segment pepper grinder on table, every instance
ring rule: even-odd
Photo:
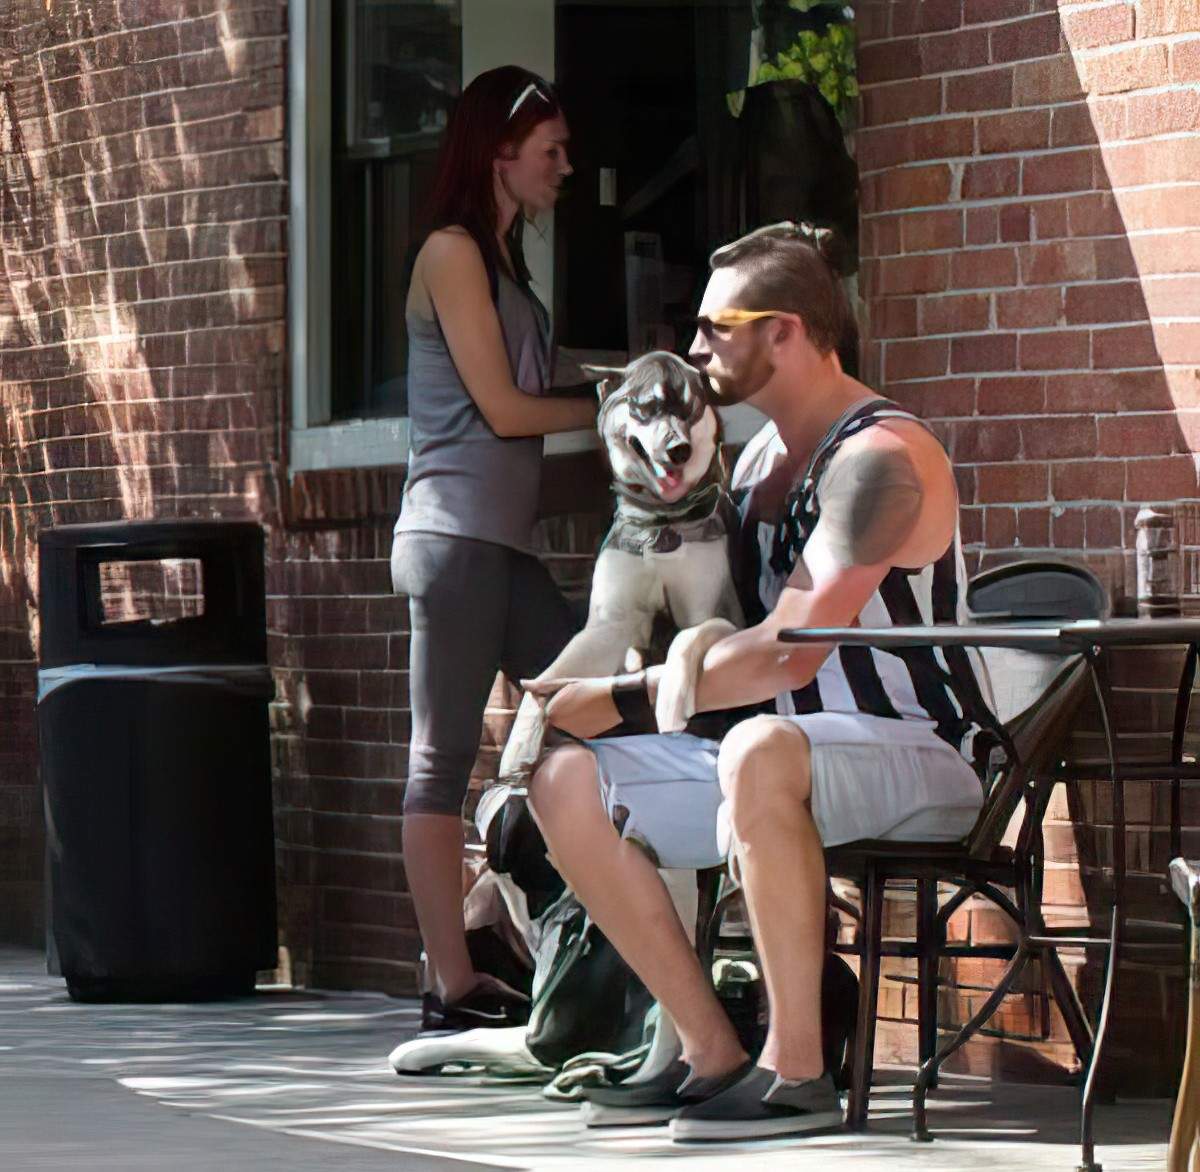
[[[1134,521],[1136,536],[1137,612],[1139,617],[1172,617],[1180,615],[1180,559],[1173,511],[1166,506],[1144,506],[1137,514]]]

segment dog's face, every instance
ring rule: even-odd
[[[647,504],[679,502],[703,480],[712,463],[719,440],[719,420],[706,395],[702,375],[682,360],[668,352],[651,352],[623,368],[583,367],[587,373],[600,379],[596,387],[602,403],[598,425],[615,478],[629,491],[646,499]]]

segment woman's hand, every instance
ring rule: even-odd
[[[612,677],[520,680],[522,689],[543,704],[548,722],[555,727],[579,738],[596,736],[619,723],[621,718],[612,697]]]

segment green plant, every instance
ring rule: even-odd
[[[814,84],[843,123],[852,114],[858,93],[856,74],[856,40],[853,25],[846,23],[830,23],[822,34],[808,30],[801,31],[793,44],[776,55],[775,61],[761,63],[752,84],[785,79],[797,79]],[[789,6],[803,10],[809,0],[789,0]]]

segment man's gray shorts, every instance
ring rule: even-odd
[[[812,748],[812,815],[826,847],[861,839],[953,841],[967,834],[974,824],[983,800],[982,785],[970,765],[925,722],[828,712],[781,718],[803,730]],[[685,734],[656,734],[587,741],[596,758],[604,804],[623,836],[644,845],[660,867],[701,868],[723,864],[730,845],[730,830],[717,773],[719,743]]]

